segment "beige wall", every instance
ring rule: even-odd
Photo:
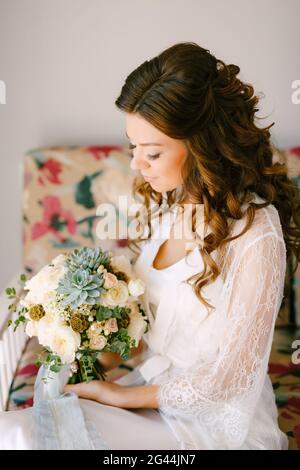
[[[209,49],[216,56],[241,67],[241,78],[253,83],[257,92],[264,92],[259,115],[270,115],[262,125],[276,121],[273,130],[274,142],[280,146],[300,145],[300,105],[291,103],[292,81],[300,78],[300,32],[299,28],[300,4],[298,0],[168,0],[0,0],[0,79],[6,83],[6,104],[0,104],[0,206],[1,210],[0,237],[0,288],[5,286],[9,277],[15,270],[21,258],[21,217],[20,208],[21,186],[21,163],[25,151],[38,146],[68,144],[107,144],[124,142],[124,116],[113,106],[126,75],[139,64],[177,41],[193,41]]]

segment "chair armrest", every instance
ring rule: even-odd
[[[0,411],[5,409],[9,392],[9,389],[14,376],[17,365],[27,340],[27,335],[21,325],[14,333],[13,328],[8,328],[7,325],[8,320],[16,318],[17,314],[9,310],[9,304],[13,303],[13,299],[8,299],[4,289],[0,294],[0,364]],[[20,269],[15,274],[7,285],[7,287],[15,287],[17,295],[21,291],[22,287],[18,283],[20,276],[25,271]]]

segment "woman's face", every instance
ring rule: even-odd
[[[160,192],[170,191],[178,187],[182,184],[181,169],[187,156],[187,149],[183,141],[171,138],[160,131],[143,118],[137,113],[126,113],[126,133],[129,140],[133,147],[131,165],[132,170],[139,170],[145,180],[149,182],[155,191]],[[148,177],[153,178],[152,180],[146,178]]]

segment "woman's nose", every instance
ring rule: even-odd
[[[132,170],[141,170],[149,168],[150,165],[142,158],[144,157],[133,156],[131,160],[130,165]]]

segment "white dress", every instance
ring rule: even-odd
[[[85,418],[93,422],[110,449],[288,449],[288,437],[279,429],[277,421],[278,414],[271,382],[267,372],[275,322],[282,300],[286,265],[285,260],[286,251],[278,214],[274,206],[268,206],[257,212],[253,226],[242,237],[230,242],[224,270],[216,280],[202,290],[205,297],[216,309],[211,313],[199,302],[191,286],[184,282],[189,276],[201,272],[203,265],[202,257],[196,247],[186,258],[163,270],[154,269],[152,264],[160,246],[169,234],[175,211],[167,211],[163,219],[163,234],[155,232],[151,240],[146,241],[135,264],[136,275],[146,281],[146,290],[143,298],[146,311],[150,321],[149,331],[143,336],[146,346],[140,365],[116,382],[126,385],[158,384],[159,410],[143,409],[121,409],[82,399],[79,400]],[[0,448],[32,448],[33,444],[30,429],[32,425],[31,408],[20,411],[0,413]],[[233,233],[240,233],[245,221],[239,219],[234,226]],[[253,195],[255,202],[263,202],[257,195]]]

